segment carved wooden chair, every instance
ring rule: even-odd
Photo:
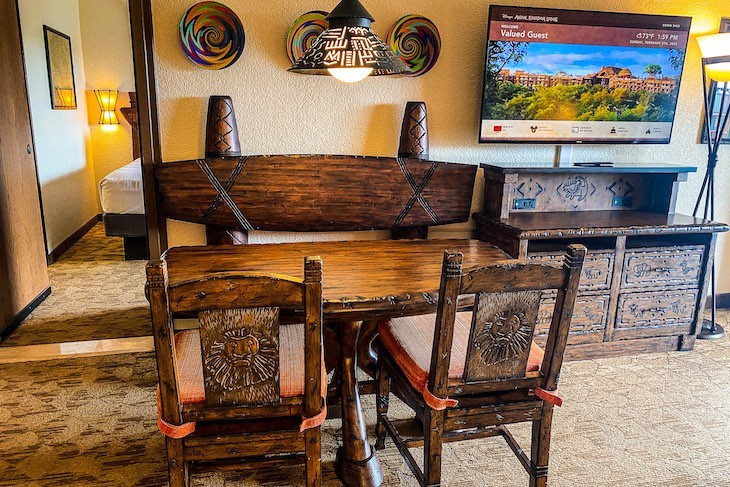
[[[553,405],[561,405],[562,401],[555,393],[564,353],[582,266],[586,250],[583,246],[571,245],[562,265],[521,261],[506,261],[462,274],[462,254],[445,251],[437,314],[410,318],[400,318],[380,323],[377,347],[379,354],[377,407],[378,411],[376,448],[384,449],[386,435],[390,435],[422,487],[440,485],[442,443],[502,435],[530,476],[530,486],[546,486]],[[543,291],[558,290],[552,321],[544,352],[532,341]],[[532,421],[531,457],[527,456],[516,442],[505,424]],[[411,420],[392,420],[387,416],[390,389],[415,411],[416,417]],[[457,313],[456,303],[459,295],[475,295],[473,310]],[[424,446],[424,469],[420,469],[408,448]]]
[[[215,279],[188,281],[175,286],[168,285],[166,262],[152,261],[147,265],[147,280],[151,309],[159,378],[158,400],[159,428],[166,436],[170,483],[173,487],[189,485],[190,470],[197,468],[207,469],[222,465],[247,467],[258,461],[276,464],[305,463],[307,486],[320,486],[320,426],[326,416],[325,398],[327,381],[322,362],[321,327],[322,321],[321,272],[322,264],[319,257],[305,258],[304,280],[278,275],[249,274],[232,272]],[[171,315],[177,312],[198,314],[200,329],[174,332]],[[279,324],[279,310],[305,310],[304,324]]]

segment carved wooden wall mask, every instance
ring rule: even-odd
[[[252,308],[246,309],[207,310],[199,313],[206,399],[207,405],[234,405],[279,403],[280,399],[279,372],[279,308]]]
[[[478,293],[475,302],[464,376],[464,381],[522,378],[525,373],[533,336],[537,320],[542,291],[521,291],[519,292],[489,293]]]

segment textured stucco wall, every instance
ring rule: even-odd
[[[89,136],[87,108],[85,95],[84,58],[81,40],[78,5],[77,0],[19,0],[19,7],[32,120],[48,247],[49,252],[99,212],[99,208]],[[43,28],[44,24],[70,36],[72,43],[73,67],[78,108],[74,110],[51,110]]]
[[[107,174],[132,161],[132,133],[129,125],[117,109],[117,115],[121,125],[111,128],[98,126],[99,110],[98,103],[93,94],[93,89],[111,89],[120,91],[117,108],[129,106],[128,92],[135,91],[134,74],[128,4],[127,0],[78,0],[82,42],[84,53],[84,64],[89,112],[89,121],[94,160],[96,185]]]
[[[180,50],[177,38],[178,21],[192,2],[188,0],[153,0],[153,9],[163,158],[167,161],[199,157],[203,154],[207,96],[226,93],[234,99],[243,152],[248,153],[343,153],[377,155],[395,155],[403,108],[408,100],[427,101],[432,159],[467,163],[496,162],[523,164],[553,161],[554,147],[536,145],[478,145],[477,140],[486,34],[488,3],[482,0],[459,1],[369,0],[363,2],[376,19],[373,29],[383,37],[390,24],[406,13],[420,13],[432,19],[440,30],[443,43],[442,56],[434,70],[417,79],[372,78],[355,85],[346,85],[328,77],[304,76],[285,72],[290,65],[284,49],[287,30],[294,19],[303,12],[316,9],[331,10],[337,0],[268,0],[225,0],[226,4],[240,15],[248,37],[242,59],[224,71],[208,71],[191,63]],[[698,44],[691,38],[672,144],[655,146],[580,146],[574,150],[574,160],[630,162],[645,165],[673,163],[703,165],[707,150],[697,142],[701,115],[701,84]],[[725,0],[709,0],[701,3],[684,0],[617,0],[609,4],[600,0],[553,0],[530,3],[516,0],[512,3],[551,7],[685,15],[694,17],[693,35],[717,31],[721,16],[730,16],[730,4]],[[197,226],[170,222],[170,245],[203,243],[203,230]],[[685,183],[679,196],[679,212],[690,212],[703,176],[702,170]],[[723,274],[730,248],[722,237],[718,251],[720,291],[730,291],[730,277]],[[718,195],[729,195],[730,151],[724,147],[721,156],[729,162],[718,170]],[[721,197],[717,219],[730,221],[730,203]],[[465,233],[468,227],[461,225],[432,235]],[[258,235],[257,239],[284,239],[283,235]],[[475,193],[475,209],[481,205],[480,187]]]

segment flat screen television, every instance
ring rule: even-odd
[[[488,36],[479,141],[500,143],[523,142],[565,144],[590,143],[670,143],[691,21],[690,17],[630,14],[491,5],[489,12]]]

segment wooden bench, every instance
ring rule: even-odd
[[[230,159],[200,159],[159,164],[154,167],[159,207],[166,218],[201,224],[234,231],[239,243],[245,243],[248,232],[254,230],[298,232],[320,232],[374,230],[390,230],[395,238],[412,235],[425,237],[427,227],[468,221],[477,167],[472,165],[399,158],[323,155],[274,155],[270,156],[250,156]]]

